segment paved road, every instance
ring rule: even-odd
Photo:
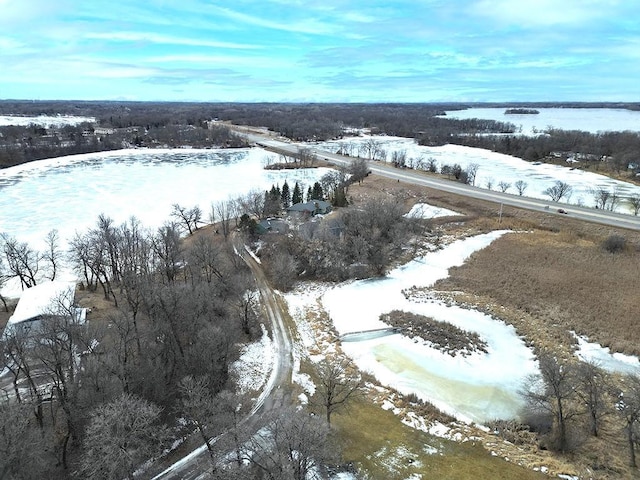
[[[261,295],[262,303],[271,327],[275,361],[269,379],[248,415],[240,423],[247,428],[254,427],[257,431],[261,415],[265,412],[277,409],[291,403],[289,388],[291,382],[293,365],[293,348],[291,335],[285,323],[281,307],[277,296],[271,287],[261,267],[254,258],[245,251],[243,246],[237,245],[237,251],[252,271]],[[191,480],[207,478],[207,471],[211,469],[207,448],[203,445],[153,477],[153,480]]]
[[[370,169],[373,173],[390,178],[463,196],[493,202],[499,204],[557,215],[563,215],[557,211],[561,208],[568,212],[568,216],[574,219],[596,223],[609,226],[634,230],[640,230],[640,217],[615,213],[608,211],[581,207],[527,197],[492,191],[430,176],[425,173],[407,169],[398,169],[386,164],[375,162],[370,162]],[[308,146],[282,142],[260,134],[242,132],[249,140],[264,147],[284,153],[295,154],[302,148],[311,148],[318,158],[339,166],[346,166],[354,159]]]

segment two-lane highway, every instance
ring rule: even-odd
[[[489,190],[431,176],[424,172],[407,169],[399,169],[387,164],[376,162],[370,162],[369,167],[372,173],[406,182],[463,196],[529,210],[559,215],[558,209],[565,209],[571,218],[614,227],[640,231],[640,217],[616,213],[604,210],[587,208],[523,196],[516,195]],[[338,166],[348,166],[354,159],[305,145],[292,144],[279,141],[254,133],[247,134],[243,132],[249,140],[268,149],[293,155],[298,154],[301,149],[311,149],[318,158]]]

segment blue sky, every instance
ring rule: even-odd
[[[207,0],[0,0],[0,99],[79,99],[197,101],[383,102],[490,101],[640,101],[640,2],[633,0],[437,0],[396,1]]]

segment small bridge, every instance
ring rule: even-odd
[[[405,329],[401,327],[387,327],[385,328],[375,329],[351,332],[345,333],[339,337],[342,342],[350,342],[363,341],[382,337],[402,333]]]

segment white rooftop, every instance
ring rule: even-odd
[[[15,324],[36,318],[40,315],[54,313],[62,308],[69,313],[74,302],[75,290],[75,283],[66,281],[47,281],[25,290],[24,290],[13,314],[9,319],[7,325],[11,324]]]

